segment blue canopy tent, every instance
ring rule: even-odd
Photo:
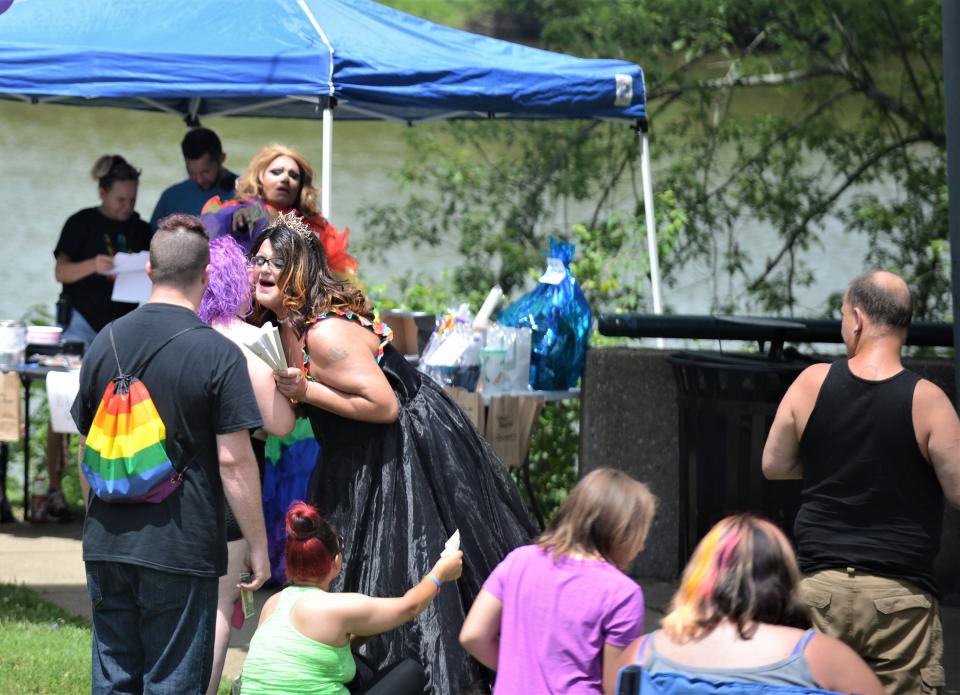
[[[0,97],[42,103],[97,105],[161,111],[178,115],[192,126],[203,116],[257,116],[291,118],[322,118],[321,210],[330,215],[333,119],[390,119],[411,123],[448,118],[580,118],[625,119],[638,123],[642,149],[641,163],[655,313],[661,312],[658,259],[654,231],[643,73],[640,67],[626,61],[576,58],[444,27],[366,0],[251,0],[241,5],[225,0],[0,0]]]

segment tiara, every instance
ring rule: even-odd
[[[277,219],[274,224],[281,224],[291,231],[297,234],[302,238],[307,241],[316,236],[313,230],[304,222],[302,217],[292,211],[287,213],[279,213]]]

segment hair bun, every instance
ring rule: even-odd
[[[290,537],[300,541],[308,540],[316,535],[317,527],[316,521],[308,517],[298,515],[291,519]]]
[[[316,509],[304,502],[294,502],[288,511],[286,517],[286,529],[288,538],[301,542],[316,537],[319,528],[320,516]]]
[[[126,160],[121,156],[112,154],[105,154],[97,159],[91,171],[92,177],[98,180],[108,175],[117,164],[126,164]]]

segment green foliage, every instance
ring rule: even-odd
[[[54,325],[54,318],[50,307],[45,304],[34,304],[27,308],[19,320],[28,325]]]
[[[618,180],[637,155],[636,135],[621,126],[593,122],[569,124],[458,122],[436,127],[418,127],[406,134],[417,154],[398,174],[402,186],[411,193],[405,202],[370,206],[364,222],[375,231],[364,253],[381,257],[397,246],[454,248],[462,261],[451,270],[449,291],[456,297],[481,297],[494,284],[499,284],[507,294],[518,294],[542,272],[550,234],[579,243],[578,273],[596,274],[597,278],[576,276],[589,289],[588,296],[601,309],[624,298],[639,306],[643,290],[643,275],[645,252],[642,209],[636,200],[630,210],[604,214],[612,189],[602,190],[601,183]],[[559,228],[546,222],[563,200],[590,202],[594,209],[588,220],[570,229]],[[676,211],[667,207],[661,216],[666,231],[661,244],[669,247],[671,223],[676,223]],[[622,259],[616,270],[597,259],[620,254]],[[623,149],[612,162],[602,155],[607,149]],[[588,248],[592,259],[583,257]]]
[[[529,457],[530,481],[545,521],[549,521],[576,481],[577,459],[579,443],[579,423],[580,403],[576,400],[546,403],[544,409],[533,429]],[[513,469],[513,474],[528,506],[532,509],[531,501],[520,471]]]
[[[474,308],[478,307],[483,298],[480,288],[469,294],[458,294],[454,291],[450,273],[445,272],[431,282],[415,277],[403,277],[398,279],[396,290],[390,290],[384,285],[375,285],[370,287],[367,294],[374,303],[378,311],[390,310],[425,311],[440,315],[448,309],[465,301],[470,302]]]
[[[948,223],[946,173],[944,160],[939,160],[929,169],[916,169],[909,160],[903,162],[906,167],[900,182],[904,197],[890,202],[873,193],[860,196],[855,208],[846,213],[845,218],[849,227],[865,232],[870,240],[869,258],[874,266],[909,275],[916,299],[915,311],[918,315],[931,320],[950,321],[952,308],[949,280],[950,266],[949,245],[945,236]]]
[[[90,659],[91,649],[91,628],[87,621],[70,615],[55,606],[40,599],[33,591],[21,586],[0,584],[0,692],[7,693],[53,694],[64,695],[89,693],[91,685]]]
[[[680,266],[703,266],[711,282],[712,310],[791,313],[798,288],[815,283],[825,225],[841,223],[865,237],[862,263],[900,270],[917,290],[919,318],[941,317],[948,308],[944,196],[945,140],[939,5],[924,0],[776,3],[762,0],[639,0],[478,0],[474,9],[539,20],[541,46],[582,56],[628,59],[644,66],[652,124],[658,242],[664,254],[662,272],[668,286]],[[476,292],[498,281],[508,292],[521,290],[541,267],[548,234],[591,244],[593,236],[612,232],[618,241],[577,262],[581,270],[598,276],[585,279],[595,310],[647,308],[644,272],[646,259],[635,134],[623,124],[599,123],[459,122],[414,128],[409,133],[414,153],[398,175],[411,196],[405,203],[373,207],[366,221],[382,254],[398,244],[453,247],[464,260],[451,273],[454,293]],[[779,244],[765,259],[743,245],[740,233],[744,226],[764,228]],[[556,210],[569,207],[578,212],[558,227]],[[613,265],[598,259],[605,252]]]

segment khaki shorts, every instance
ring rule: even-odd
[[[946,682],[942,665],[943,638],[938,601],[911,582],[865,574],[849,568],[845,570],[825,570],[804,578],[799,591],[805,602],[810,606],[815,627],[822,632],[840,639],[857,652],[878,676],[887,693],[940,693]]]

